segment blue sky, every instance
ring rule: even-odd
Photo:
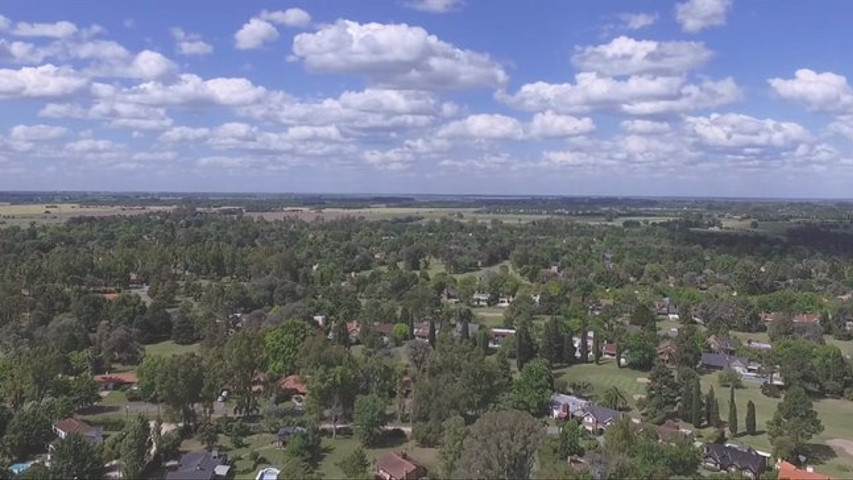
[[[655,1],[524,1],[432,0],[271,2],[249,1],[106,2],[105,1],[5,1],[0,8],[0,190],[129,190],[282,192],[660,195],[811,197],[848,197],[853,173],[853,92],[848,51],[853,4],[842,2],[711,0]]]

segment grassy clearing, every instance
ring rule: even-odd
[[[646,391],[645,383],[641,383],[638,379],[646,378],[647,373],[625,368],[617,368],[614,358],[602,358],[600,366],[593,363],[580,364],[555,370],[554,374],[555,378],[562,378],[569,382],[587,382],[592,385],[595,396],[601,396],[609,387],[616,386],[625,393],[632,408],[636,408],[636,400],[635,395],[644,395]],[[637,412],[633,410],[632,415],[636,416]]]
[[[184,345],[180,345],[170,340],[144,346],[146,355],[162,356],[170,356],[193,352],[197,352],[199,349],[199,344]]]
[[[168,210],[172,207],[149,207],[89,206],[77,204],[66,203],[64,204],[0,204],[0,227],[16,225],[25,226],[33,222],[37,224],[56,224],[61,223],[72,217],[79,216],[103,216],[140,214],[155,211]]]

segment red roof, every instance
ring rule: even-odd
[[[615,356],[617,351],[617,347],[615,343],[605,343],[603,347],[603,353],[606,355],[610,355]]]
[[[832,477],[827,476],[827,475],[800,469],[788,462],[783,460],[780,464],[779,472],[777,476],[778,480],[832,480]]]
[[[132,372],[120,372],[122,373],[103,374],[94,376],[95,381],[102,384],[107,384],[111,383],[116,384],[138,384],[138,378],[136,374]]]
[[[424,467],[406,454],[402,452],[390,452],[377,460],[376,467],[377,471],[384,472],[388,474],[392,478],[396,479],[417,478],[425,475],[426,471]]]
[[[291,391],[301,395],[307,395],[307,387],[302,380],[301,376],[297,375],[290,375],[281,380],[280,387],[282,390]]]

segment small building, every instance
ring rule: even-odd
[[[416,339],[424,341],[428,341],[429,337],[429,322],[418,322],[413,325],[414,328],[413,335]],[[436,332],[437,336],[439,332],[439,324],[436,324],[435,326]]]
[[[712,443],[705,443],[703,453],[703,465],[708,469],[720,471],[727,471],[733,473],[739,473],[753,479],[758,478],[761,474],[767,470],[767,458],[751,448],[742,449],[732,445],[727,445]]]
[[[508,308],[512,302],[512,298],[510,297],[503,296],[498,299],[496,306],[500,308]]]
[[[771,350],[772,346],[770,343],[754,341],[752,340],[747,340],[746,345],[749,348],[756,350]]]
[[[415,480],[425,477],[427,472],[425,467],[420,463],[411,458],[409,455],[403,452],[391,452],[377,459],[375,469],[375,475],[383,480]]]
[[[567,395],[558,393],[554,393],[551,397],[550,406],[553,418],[561,420],[578,416],[589,403],[587,400],[571,395]]]
[[[582,419],[582,426],[588,431],[594,434],[600,433],[607,429],[612,423],[623,418],[625,414],[619,411],[597,406],[589,404],[580,411],[578,416]]]
[[[480,326],[478,324],[469,322],[468,325],[468,334],[469,338],[474,338],[479,331]],[[453,334],[455,338],[460,338],[462,333],[462,323],[456,323],[454,326]]]
[[[103,434],[101,428],[94,427],[83,421],[75,418],[67,418],[53,423],[52,428],[57,437],[62,440],[73,434],[79,435],[88,441],[93,444],[99,444],[103,442]]]
[[[298,426],[286,426],[279,429],[277,433],[277,439],[279,446],[283,447],[287,445],[291,438],[297,435],[305,433],[307,431],[304,427]]]
[[[259,470],[254,480],[277,480],[280,473],[280,470],[272,467],[269,467]]]
[[[180,460],[177,469],[167,472],[165,478],[167,480],[206,480],[223,479],[227,477],[231,468],[226,455],[219,455],[217,451],[211,452],[201,451],[203,452],[191,452],[183,455]]]
[[[617,353],[617,347],[616,343],[612,342],[608,342],[603,344],[602,351],[602,355],[605,357],[615,358]]]
[[[109,373],[96,375],[92,378],[99,384],[101,390],[114,390],[123,387],[135,387],[138,383],[138,377],[134,372]]]
[[[747,372],[749,365],[748,359],[719,353],[710,353],[706,352],[701,355],[700,366],[707,370],[722,370],[726,368],[731,368],[741,373]]]
[[[442,298],[449,303],[454,304],[460,302],[457,294],[454,290],[449,288],[445,288],[442,293]]]
[[[472,306],[479,307],[484,307],[488,306],[489,296],[488,294],[478,293],[474,293],[472,297],[471,302]]]
[[[792,321],[796,324],[801,325],[814,325],[820,323],[820,316],[816,314],[807,313],[803,313],[794,316]]]
[[[730,338],[726,336],[711,335],[708,339],[709,346],[713,352],[722,354],[731,355],[735,353],[737,346],[735,342]]]
[[[301,376],[294,374],[286,377],[279,382],[279,386],[281,390],[288,393],[302,395],[302,396],[307,395],[308,389]]]
[[[676,357],[676,348],[672,340],[666,340],[658,347],[656,355],[658,359],[668,366],[674,365]]]
[[[515,336],[516,331],[515,329],[497,328],[492,328],[490,331],[489,347],[493,349],[499,348],[502,341],[506,338]]]
[[[779,468],[777,478],[779,480],[832,480],[832,477],[814,471],[813,467],[808,466],[804,469],[797,468],[796,466],[786,461],[781,460],[778,465]]]

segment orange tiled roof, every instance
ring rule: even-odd
[[[816,472],[810,472],[806,470],[800,469],[788,462],[783,460],[780,464],[779,472],[777,476],[778,480],[832,480],[832,477]]]

